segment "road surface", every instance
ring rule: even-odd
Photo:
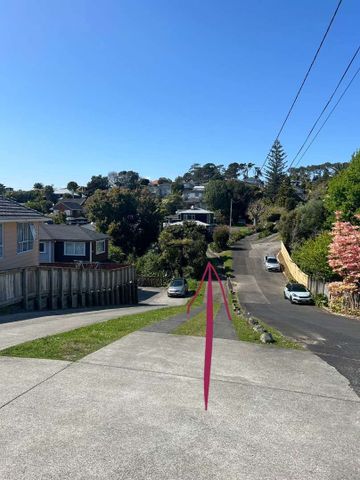
[[[353,389],[360,395],[360,320],[334,315],[314,306],[298,305],[292,304],[283,298],[283,289],[286,283],[286,279],[282,273],[266,272],[263,265],[263,258],[265,254],[276,254],[280,248],[280,242],[274,237],[258,240],[253,236],[243,239],[233,247],[233,259],[234,279],[240,302],[249,313],[279,330],[285,335],[305,343],[308,348],[334,367],[344,376],[348,379]]]

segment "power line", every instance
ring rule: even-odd
[[[298,157],[310,137],[316,126],[332,100],[341,84],[345,77],[353,62],[358,54],[360,50],[360,46],[359,46],[351,59],[342,75],[330,97],[323,108],[307,135],[307,136],[305,140],[297,152],[295,156],[289,166],[289,168],[290,168]]]
[[[338,4],[333,14],[329,24],[325,32],[318,48],[307,71],[294,99],[288,112],[275,139],[273,143],[278,139],[283,130],[299,96],[302,90],[316,60],[318,55],[329,32],[337,14],[343,0],[339,0]],[[263,169],[270,155],[268,154],[261,168]]]
[[[306,149],[302,155],[298,160],[294,166],[295,169],[297,165],[298,165],[309,149],[314,142],[334,111],[337,107],[344,96],[359,73],[360,71],[360,66],[357,71],[355,73],[345,89],[332,109],[319,129]]]

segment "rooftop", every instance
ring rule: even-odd
[[[105,234],[97,232],[88,228],[78,225],[54,224],[42,224],[40,228],[39,236],[42,241],[46,240],[69,241],[94,241],[101,240],[109,238],[109,236]]]
[[[0,196],[0,221],[15,221],[20,220],[37,221],[46,221],[47,219],[43,214],[37,211],[30,208],[24,206],[12,199]]]

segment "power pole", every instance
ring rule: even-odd
[[[233,201],[231,197],[230,204],[230,216],[229,227],[231,230],[232,224],[232,207]]]

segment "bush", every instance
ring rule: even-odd
[[[224,226],[219,226],[215,228],[213,236],[214,242],[217,248],[221,250],[221,251],[226,249],[227,248],[230,236],[229,229],[227,226],[223,225]]]
[[[328,263],[328,257],[329,247],[331,240],[331,235],[327,232],[323,232],[314,238],[310,238],[292,252],[292,259],[299,267],[302,270],[307,274],[317,278],[328,280],[334,278],[334,273]]]
[[[121,248],[110,243],[109,246],[109,260],[116,263],[123,263],[125,260],[126,256],[123,252]]]
[[[159,254],[151,250],[150,250],[136,260],[136,269],[139,275],[150,276],[161,274],[163,273],[161,258]]]
[[[328,299],[326,295],[322,294],[318,294],[314,296],[314,301],[316,306],[321,307],[328,306]]]

